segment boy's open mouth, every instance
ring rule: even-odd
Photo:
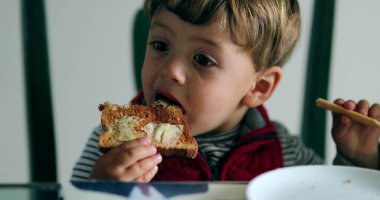
[[[164,94],[160,92],[157,92],[155,95],[155,101],[162,100],[170,105],[176,106],[180,108],[182,111],[184,115],[185,111],[182,105],[173,97],[167,94]]]

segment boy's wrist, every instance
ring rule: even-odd
[[[380,149],[380,145],[379,147],[379,151],[371,153],[363,154],[358,155],[354,157],[349,157],[342,152],[338,150],[337,149],[337,154],[338,152],[336,159],[334,160],[334,164],[351,166],[355,166],[373,169],[380,169],[380,154],[379,156]]]
[[[378,150],[376,153],[366,154],[358,156],[357,158],[352,160],[355,163],[359,166],[362,167],[373,169],[379,169],[379,155]]]

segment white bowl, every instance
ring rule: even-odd
[[[247,199],[252,200],[295,200],[300,199],[314,200],[337,199],[352,200],[356,199],[367,200],[380,200],[380,171],[373,170],[355,167],[337,166],[309,165],[311,166],[301,166],[289,167],[273,170],[258,176],[249,182],[246,192]]]

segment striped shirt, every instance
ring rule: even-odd
[[[206,133],[195,137],[198,143],[200,152],[205,158],[212,171],[213,180],[218,180],[218,164],[230,149],[236,145],[236,139],[251,131],[265,126],[265,122],[261,115],[257,109],[250,109],[246,114],[239,126],[235,128],[230,132],[226,133]],[[323,160],[310,149],[304,146],[299,137],[289,134],[287,130],[279,123],[275,122],[276,132],[279,138],[282,147],[284,166],[304,165],[323,164]],[[88,141],[83,152],[82,153],[79,160],[74,167],[71,179],[74,180],[87,180],[96,161],[98,159],[103,155],[98,149],[97,141],[102,129],[100,126],[95,128]]]
[[[231,132],[225,133],[208,133],[199,135],[194,138],[197,140],[199,151],[207,162],[211,170],[213,180],[218,180],[218,166],[219,162],[226,154],[231,148],[235,146],[235,142],[237,138],[238,134],[238,128],[234,128]]]
[[[102,130],[103,129],[99,126],[93,131],[88,140],[84,150],[83,151],[79,160],[75,165],[73,171],[72,176],[72,180],[85,180],[89,179],[90,174],[95,163],[103,154],[103,153],[99,151],[98,146],[98,139],[100,134]]]

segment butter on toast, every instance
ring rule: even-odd
[[[99,111],[101,111],[101,124],[103,128],[103,131],[100,136],[98,143],[100,151],[105,152],[110,149],[119,145],[123,142],[146,136],[149,136],[160,153],[165,156],[179,156],[193,158],[197,157],[198,145],[195,139],[191,136],[186,122],[183,115],[182,111],[179,107],[162,103],[156,103],[150,106],[146,106],[137,104],[132,104],[124,106],[120,106],[116,104],[106,102],[99,105]]]

